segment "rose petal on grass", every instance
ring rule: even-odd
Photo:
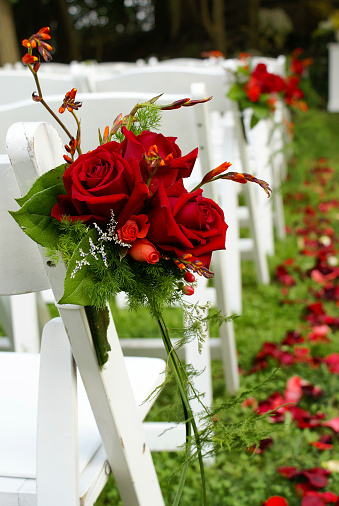
[[[339,432],[339,417],[335,417],[330,420],[323,422],[322,423],[323,426],[329,427],[335,431],[335,432]]]

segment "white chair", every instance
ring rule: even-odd
[[[44,328],[41,354],[0,352],[0,403],[1,407],[0,428],[0,504],[51,506],[93,505],[106,481],[111,468],[114,475],[123,503],[129,505],[164,504],[151,456],[141,423],[151,406],[154,399],[138,407],[163,380],[164,361],[157,359],[124,359],[113,322],[109,328],[109,338],[112,349],[107,367],[99,369],[84,309],[79,306],[67,305],[58,307],[62,317],[50,321]],[[46,124],[16,124],[10,130],[8,136],[8,152],[15,175],[10,167],[1,171],[0,200],[11,195],[15,209],[14,199],[27,191],[38,174],[59,164],[62,146],[54,129]],[[46,258],[40,255],[37,246],[31,241],[30,247],[26,247],[26,237],[13,220],[6,223],[0,220],[1,234],[7,239],[7,256],[0,256],[0,293],[5,295],[43,289],[51,285],[57,300],[62,295],[65,266],[60,262],[55,268],[48,267]],[[76,392],[76,372],[73,356],[79,370],[85,390],[79,379],[78,403]]]
[[[266,253],[270,255],[274,254],[274,232],[279,240],[285,238],[285,224],[283,202],[281,192],[281,182],[286,178],[286,167],[287,163],[285,151],[286,147],[285,136],[285,126],[283,125],[284,105],[278,100],[273,120],[261,120],[254,128],[250,130],[251,109],[247,109],[244,113],[248,144],[247,155],[253,171],[258,171],[258,177],[263,178],[267,177],[273,191],[271,199],[267,201],[258,194],[258,211],[264,232],[262,239]],[[271,58],[260,56],[251,57],[251,64],[253,68],[260,63],[264,63],[267,67],[268,72],[285,77],[286,73],[286,58],[283,54],[275,58]],[[230,77],[243,62],[237,59],[228,59],[221,63]],[[240,215],[242,224],[246,224],[248,220],[248,210],[243,208]]]
[[[192,107],[174,111],[168,111],[163,114],[161,131],[166,135],[178,135],[178,141],[183,153],[187,153],[198,145],[201,149],[201,166],[206,172],[221,163],[224,159],[215,160],[216,165],[212,166],[211,151],[210,141],[205,141],[209,137],[208,126],[208,114],[205,106]],[[125,113],[131,110],[137,101],[145,101],[152,97],[152,93],[147,93],[119,92],[121,93],[79,94],[79,99],[84,103],[81,111],[82,123],[82,134],[83,150],[92,149],[96,145],[97,125],[103,132],[106,122],[110,120],[108,113],[112,111],[111,122],[119,112]],[[224,268],[220,267],[219,271],[228,272],[228,286],[225,282],[219,286],[217,300],[226,305],[218,306],[225,314],[230,314],[235,310],[232,306],[236,292],[236,285],[240,287],[240,277],[236,277],[236,265],[237,257],[233,257],[235,261],[223,261]],[[227,371],[227,388],[234,394],[238,387],[238,374],[234,340],[233,323],[227,323],[223,328],[225,344],[224,350],[224,366]],[[42,107],[33,107],[37,105],[27,102],[11,109],[10,114],[8,108],[2,108],[16,121],[21,119],[28,120],[35,114],[37,119],[50,121],[48,114]],[[160,99],[162,103],[169,103],[183,97],[181,95],[166,95]],[[48,97],[47,101],[55,111],[60,102],[60,97]],[[64,114],[63,119],[68,127],[74,129],[73,118]],[[232,183],[224,182],[225,193],[232,193]],[[194,180],[193,186],[199,182],[202,177],[198,170]],[[210,379],[207,380],[204,392],[211,392]],[[232,220],[235,215],[230,209],[228,222]],[[206,373],[207,376],[209,360],[207,356]],[[228,290],[228,294],[221,295],[222,290]],[[196,118],[197,114],[202,114],[206,117]],[[65,143],[68,140],[61,131]],[[234,244],[230,242],[230,253]],[[198,139],[198,130],[201,132]],[[213,265],[215,270],[216,259]],[[228,251],[222,253],[228,255]]]

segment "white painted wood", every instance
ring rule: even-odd
[[[77,506],[79,499],[79,480],[78,416],[77,401],[76,367],[66,334],[61,319],[54,320],[48,323],[44,329],[39,382],[38,421],[37,430],[37,466],[36,470],[37,482],[37,506],[43,506],[47,503],[51,506],[62,504],[66,506]],[[62,445],[59,439],[62,438]]]
[[[270,280],[267,258],[266,255],[265,250],[261,241],[260,226],[261,226],[259,217],[257,215],[257,211],[256,198],[257,194],[254,184],[244,184],[243,191],[247,206],[249,210],[251,237],[253,241],[253,252],[256,268],[258,281],[263,284],[269,284]],[[236,104],[234,102],[233,106],[236,135],[238,140],[238,144],[241,163],[244,173],[252,173],[250,165],[247,145],[245,140],[243,127],[241,123],[240,112]]]
[[[21,195],[10,165],[1,165],[0,178],[0,187],[7,189],[0,201],[0,220],[3,238],[0,242],[0,267],[2,274],[0,278],[0,295],[23,293],[33,290],[41,290],[49,286],[48,282],[37,246],[33,241],[22,232],[18,226],[13,227],[14,220],[7,211],[12,210],[16,210],[19,208],[14,199],[20,197]],[[22,251],[27,253],[23,256]]]
[[[256,169],[254,173],[260,178],[268,182],[273,186],[273,171],[271,162],[273,127],[273,122],[269,119],[263,119],[258,122],[256,126],[250,128],[249,124],[252,114],[252,110],[244,111],[244,113],[249,112],[245,121],[247,137],[249,139],[248,148],[252,154],[253,161],[253,165]],[[256,186],[256,216],[260,224],[259,230],[260,234],[260,240],[263,245],[264,252],[270,256],[274,256],[274,236],[272,199],[267,197],[266,193],[258,186]]]
[[[31,240],[20,231],[19,227],[13,227],[13,219],[7,211],[19,209],[13,198],[20,197],[20,192],[16,182],[7,156],[0,156],[0,185],[9,190],[2,197],[0,203],[0,216],[2,235],[3,239],[0,243],[0,267],[2,274],[0,278],[0,294],[10,293],[14,295],[0,298],[0,317],[10,344],[9,348],[21,352],[37,352],[40,347],[40,331],[39,331],[37,310],[35,302],[35,294],[25,294],[33,285],[33,289],[41,289],[49,285],[37,247]],[[23,256],[21,251],[26,251],[27,255]],[[27,321],[26,317],[28,314],[32,315]],[[7,341],[3,346],[8,346]]]
[[[11,296],[11,312],[13,331],[14,351],[21,352],[38,353],[40,349],[40,333],[36,293],[26,293],[18,295]]]
[[[339,112],[339,94],[338,90],[339,70],[339,42],[334,42],[327,45],[329,58],[328,63],[329,80],[328,81],[328,92],[329,92],[327,109],[331,112]]]
[[[214,281],[217,294],[217,307],[225,315],[230,316],[234,306],[232,307],[232,298],[229,291],[231,286],[233,286],[240,281],[240,272],[236,270],[238,264],[230,265],[227,259],[227,251],[222,250],[213,253],[213,269],[216,271]],[[239,381],[238,368],[233,323],[230,322],[220,327],[222,355],[226,386],[230,393],[235,394],[239,386]],[[219,161],[212,157],[213,150],[209,134],[210,128],[208,108],[195,108],[196,120],[197,125],[201,164],[203,175],[226,160]],[[205,185],[204,190],[206,196],[220,203],[219,193],[231,198],[230,194],[232,190],[227,181],[221,181],[219,186],[224,183],[225,188],[220,189],[214,184],[209,184]],[[192,95],[195,99],[199,99],[203,97],[206,90],[203,83],[194,83],[192,86]],[[230,215],[230,219],[236,221],[236,209],[235,207],[233,216]],[[199,297],[204,300],[203,290],[200,287]],[[234,289],[241,293],[239,285]],[[234,269],[235,276],[234,277],[231,269]]]

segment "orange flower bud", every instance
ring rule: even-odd
[[[210,171],[206,174],[202,180],[201,185],[211,181],[213,178],[221,174],[227,170],[232,164],[229,162],[224,162],[216,168]]]
[[[157,263],[161,257],[159,252],[150,241],[144,238],[142,238],[134,241],[130,250],[128,251],[133,259],[140,262],[146,262],[152,264]]]
[[[28,39],[24,39],[23,41],[22,39],[22,45],[27,48],[30,48],[31,47],[31,43],[30,42]]]

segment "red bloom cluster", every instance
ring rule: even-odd
[[[183,180],[191,175],[197,156],[197,149],[183,156],[174,137],[166,137],[161,134],[145,131],[137,136],[123,126],[125,138],[122,143],[109,142],[88,153],[79,156],[65,171],[63,178],[66,194],[58,196],[58,203],[52,208],[52,216],[60,221],[65,217],[73,221],[81,220],[87,223],[95,222],[101,227],[109,226],[113,217],[116,224],[116,234],[121,244],[130,245],[129,253],[135,260],[156,263],[162,257],[173,257],[180,260],[179,267],[188,268],[196,272],[203,273],[209,268],[212,252],[218,249],[224,249],[227,226],[222,209],[212,200],[204,197],[201,188],[190,193],[185,189]]]
[[[331,473],[330,471],[319,467],[298,471],[294,466],[282,466],[277,469],[278,473],[290,480],[298,480],[295,486],[297,494],[302,497],[301,506],[324,506],[330,503],[339,505],[339,496],[331,491],[319,491],[319,489],[327,486],[328,482],[328,477]]]
[[[251,103],[263,102],[263,97],[265,97],[264,101],[272,111],[274,110],[277,97],[281,97],[288,105],[297,107],[303,110],[307,110],[307,103],[303,100],[304,94],[300,86],[301,79],[305,73],[305,69],[309,67],[314,61],[310,58],[302,60],[298,58],[303,50],[299,49],[293,51],[289,73],[285,79],[278,75],[267,72],[267,67],[264,63],[260,63],[250,72],[248,63],[249,55],[243,55],[241,59],[244,71],[249,73],[248,81],[242,87]]]
[[[290,65],[289,70],[290,74],[294,75],[303,76],[308,67],[312,65],[314,60],[312,59],[314,58],[306,58],[302,59],[301,60],[300,55],[304,53],[304,50],[301,48],[296,48],[292,53]]]
[[[279,93],[285,88],[284,81],[281,77],[275,74],[269,73],[265,64],[259,63],[253,71],[250,76],[249,82],[245,84],[244,88],[246,92],[247,96],[251,102],[257,102],[262,94],[270,94]],[[274,109],[274,100],[271,105]]]
[[[308,110],[308,107],[305,101],[301,100],[304,98],[304,92],[300,88],[299,83],[300,85],[300,77],[294,75],[286,77],[285,81],[284,96],[284,100],[288,105],[292,106],[296,106],[302,110]]]

